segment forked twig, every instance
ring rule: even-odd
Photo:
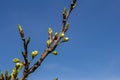
[[[64,8],[63,15],[62,26],[61,30],[59,34],[60,35],[56,37],[56,35],[53,36],[54,39],[50,39],[50,40],[49,46],[45,49],[40,57],[34,65],[29,68],[29,63],[27,57],[27,55],[28,51],[27,53],[28,39],[27,42],[22,34],[21,36],[24,43],[24,50],[23,54],[24,60],[25,61],[24,64],[25,68],[23,72],[23,74],[21,78],[18,79],[21,80],[25,80],[29,74],[33,73],[41,64],[45,59],[48,55],[50,53],[54,51],[58,45],[62,38],[61,35],[64,35],[68,28],[67,29],[68,25],[67,21],[69,16],[71,12],[74,8],[76,5],[76,0],[72,0],[69,10],[66,12],[66,8]],[[50,34],[50,38],[52,37]]]

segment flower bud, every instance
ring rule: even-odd
[[[52,38],[52,31],[53,33],[52,28],[48,28],[48,33],[50,38]]]
[[[16,74],[18,72],[15,67],[12,72],[12,73]]]
[[[20,24],[18,24],[18,28],[19,32],[23,32],[23,30]]]
[[[6,70],[5,73],[6,76],[8,76],[8,70]]]
[[[54,38],[54,40],[57,40],[58,36],[58,32],[56,32]]]
[[[58,32],[55,32],[55,36],[58,36]]]
[[[64,7],[63,11],[63,15],[66,15],[66,7]]]
[[[33,58],[38,55],[38,51],[34,50],[36,51],[34,51],[31,53],[32,57]]]
[[[63,40],[63,42],[65,42],[69,41],[69,38],[67,37],[66,36]]]
[[[23,37],[24,39],[24,33],[22,28],[20,24],[18,24],[18,29],[22,39]]]
[[[13,61],[15,63],[17,63],[21,61],[17,58],[14,58]]]
[[[65,27],[66,30],[68,30],[69,26],[68,22]]]
[[[57,55],[59,53],[57,51],[53,51],[52,54]]]
[[[16,68],[17,70],[20,66],[20,63],[18,63],[20,62],[16,63]]]
[[[20,65],[19,69],[22,69],[23,67],[23,63],[20,63]]]
[[[48,32],[51,33],[52,32],[52,28],[48,28]]]
[[[72,7],[72,9],[76,7],[76,2]]]
[[[15,67],[12,71],[11,76],[12,80],[14,80],[16,77],[18,73],[18,71]]]
[[[17,64],[16,62],[16,69],[19,70],[23,68],[23,63],[22,62],[18,62]]]
[[[65,34],[63,33],[61,33],[60,36],[60,38],[63,38]]]
[[[68,30],[69,26],[69,25],[70,24],[66,23],[64,31],[65,32]]]
[[[49,40],[46,41],[47,47],[50,47],[51,41]]]

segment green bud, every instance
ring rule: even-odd
[[[53,51],[52,54],[57,55],[58,55],[58,52],[57,51]]]
[[[16,68],[18,69],[20,67],[20,63],[18,63],[20,62],[16,63]]]
[[[58,32],[55,32],[54,38],[52,39],[57,40],[58,36]]]
[[[72,7],[72,9],[76,7],[76,2]]]
[[[18,64],[20,65],[19,69],[22,69],[23,67],[23,63]]]
[[[20,24],[18,24],[18,29],[22,39],[23,37],[24,39],[24,33],[22,28]]]
[[[62,33],[60,34],[60,38],[62,38],[66,35],[63,33]]]
[[[65,27],[66,30],[68,30],[69,26],[68,22]]]
[[[18,72],[16,68],[14,68],[12,72],[12,73],[17,74]]]
[[[50,47],[51,41],[49,40],[46,41],[47,47]]]
[[[38,55],[38,50],[37,52],[36,50],[31,53],[32,58],[33,58]]]
[[[8,70],[6,70],[5,73],[6,76],[8,76]]]
[[[48,33],[51,34],[52,34],[53,30],[52,32],[52,28],[48,28]]]
[[[66,15],[66,11],[67,11],[65,6],[63,10],[63,15]]]
[[[55,32],[55,36],[58,36],[58,32]]]
[[[17,63],[21,61],[17,58],[14,58],[13,61],[15,63]]]
[[[13,80],[17,77],[18,71],[15,67],[12,71],[11,76],[12,80]]]
[[[69,38],[67,37],[66,36],[63,40],[63,42],[65,42],[69,41]]]
[[[18,28],[19,32],[22,32],[23,30],[20,24],[18,24]]]
[[[19,62],[17,63],[16,64],[16,69],[20,70],[21,68],[22,70],[23,64],[24,63]]]
[[[14,75],[15,74],[11,73],[11,76],[10,76],[12,80],[14,79]]]

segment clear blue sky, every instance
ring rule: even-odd
[[[57,77],[61,80],[120,80],[120,0],[78,0],[77,5],[77,6],[70,16],[68,21],[70,25],[69,31],[68,31],[66,35],[70,38],[69,42],[61,45],[56,49],[59,53],[58,57],[50,54],[40,68],[32,74],[30,76],[27,80],[53,80],[53,78]],[[30,54],[32,50],[38,50],[39,52],[39,56],[46,47],[47,33],[48,35],[47,30],[49,26],[53,26],[52,27],[54,31],[59,31],[60,27],[61,27],[62,15],[61,16],[62,11],[65,6],[68,8],[71,0],[36,0],[1,0],[0,3],[0,46],[0,69],[3,73],[6,69],[8,69],[10,74],[12,68],[14,67],[14,63],[12,61],[13,58],[16,57],[20,58],[21,60],[23,59],[21,53],[23,49],[23,45],[19,34],[17,29],[17,25],[18,23],[22,25],[24,30],[27,37],[31,35],[31,41],[29,47],[29,52]]]

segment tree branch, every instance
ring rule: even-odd
[[[48,55],[50,53],[55,50],[58,45],[59,41],[60,43],[61,38],[60,34],[61,36],[61,34],[66,32],[65,28],[66,29],[65,27],[69,16],[71,12],[74,8],[76,4],[76,0],[72,0],[70,7],[68,11],[68,12],[63,14],[62,27],[59,35],[56,40],[57,41],[52,40],[51,42],[55,43],[51,46],[49,47],[48,47],[44,50],[42,54],[38,60],[33,66],[28,69],[28,65],[26,64],[25,64],[25,67],[23,75],[19,80],[25,80],[28,75],[32,73],[39,67],[40,67],[41,64],[45,59]],[[26,58],[27,54],[27,46],[25,40],[23,40],[24,42],[25,56],[24,57],[25,63],[27,63],[28,63],[27,56]],[[53,37],[55,37],[54,35]]]

